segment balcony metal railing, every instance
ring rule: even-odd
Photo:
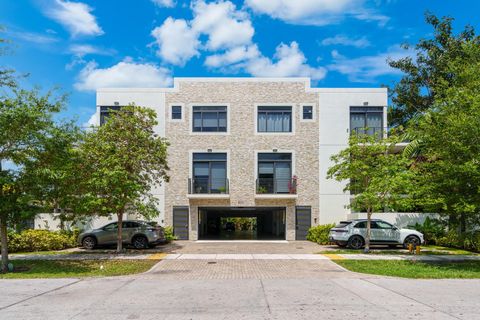
[[[256,194],[297,194],[297,178],[285,179],[261,178],[260,178],[256,179]]]
[[[366,127],[368,128],[361,127],[357,127],[352,129],[352,134],[356,135],[357,136],[362,136],[364,135],[373,136],[381,140],[384,136],[384,132],[386,131],[386,128],[378,127]]]
[[[217,179],[208,177],[209,178],[188,178],[188,194],[229,194],[229,180],[226,178]]]

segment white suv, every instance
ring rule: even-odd
[[[375,245],[379,244],[392,246],[403,245],[406,249],[410,243],[415,246],[424,243],[424,239],[423,234],[415,230],[409,229],[400,229],[383,220],[375,219],[371,219],[371,235],[370,244]],[[354,220],[342,221],[329,231],[329,240],[341,247],[347,246],[353,249],[359,249],[363,247],[365,243],[365,239],[367,223],[367,219],[358,219]]]

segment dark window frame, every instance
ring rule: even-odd
[[[112,111],[120,111],[123,106],[117,105],[105,106],[101,105],[103,106],[100,106],[100,126],[102,126],[106,122]]]
[[[257,113],[256,117],[257,121],[257,133],[274,133],[272,134],[293,133],[293,106],[288,105],[278,106],[259,105],[257,108]],[[282,117],[287,114],[289,115],[289,129],[287,132],[284,128],[284,124],[282,119],[282,131],[273,131],[269,130],[268,123],[268,114],[280,114]],[[260,114],[265,114],[265,130],[260,130]]]
[[[171,115],[171,120],[173,120],[178,121],[183,120],[183,109],[182,105],[171,105],[171,111],[170,109]],[[179,108],[179,110],[174,110],[174,108]],[[180,117],[177,117],[178,116]]]
[[[212,179],[214,179],[212,173],[212,163],[224,163],[225,167],[225,183],[224,188],[228,187],[227,183],[228,175],[228,154],[225,152],[193,152],[192,155],[192,178],[194,182],[194,186],[197,179],[204,179],[195,175],[195,163],[208,163],[208,170],[207,185],[206,190],[207,188],[207,193],[219,193],[219,190],[212,189]],[[213,157],[208,159],[208,155],[212,156],[213,155],[224,155],[224,158],[220,158],[216,159]],[[206,155],[205,159],[200,159],[203,158],[198,156],[196,160],[196,155],[202,155],[202,156]]]
[[[380,131],[383,136],[384,128],[384,107],[380,106],[350,106],[349,121],[350,131],[352,134],[357,132],[359,129],[363,129],[367,128],[367,119],[368,114],[377,114],[381,115],[381,124]],[[364,126],[362,127],[358,127],[352,128],[351,119],[352,114],[362,115],[363,116],[363,120]],[[375,128],[368,128],[370,129],[374,129],[373,134],[374,136],[375,134]]]
[[[277,163],[289,163],[290,175],[290,180],[293,175],[293,154],[288,152],[271,153],[267,152],[261,152],[257,154],[257,178],[259,183],[257,187],[262,187],[263,185],[261,182],[262,179],[272,179],[272,189],[267,192],[280,193],[289,193],[287,192],[277,192],[276,182],[280,179],[276,179],[276,167]],[[272,169],[273,168],[272,178],[262,177],[260,175],[260,163],[273,163]],[[262,154],[263,155],[272,157],[269,159],[268,157],[261,159]],[[281,156],[288,156],[290,159],[282,159]],[[277,155],[277,159],[271,156]]]
[[[314,109],[312,105],[303,105],[302,108],[302,120],[309,121],[313,121],[314,119]],[[306,111],[305,108],[310,108],[310,112]],[[308,116],[310,117],[306,117],[306,115]]]
[[[219,106],[203,105],[192,106],[192,132],[197,133],[218,133],[216,132],[224,133],[228,132],[228,106],[224,105]],[[207,113],[216,114],[216,121],[217,123],[216,130],[205,130],[205,128],[215,128],[213,127],[208,127],[204,126],[204,114],[209,114]],[[200,114],[201,123],[200,127],[195,127],[195,118],[196,114]],[[220,114],[225,113],[225,127],[220,127]],[[203,108],[205,110],[200,110]]]

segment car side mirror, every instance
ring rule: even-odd
[[[391,228],[394,230],[398,230],[398,228],[394,226]]]

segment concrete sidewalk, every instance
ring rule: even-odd
[[[340,260],[344,259],[355,260],[411,260],[420,261],[443,262],[449,262],[472,261],[480,261],[480,255],[395,255],[373,254],[333,254],[324,254],[322,255],[332,260]]]

